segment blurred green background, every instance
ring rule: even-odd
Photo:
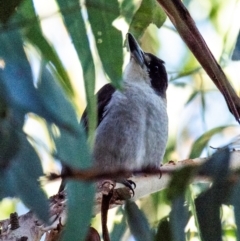
[[[225,100],[182,40],[170,21],[163,13],[147,27],[144,18],[144,14],[140,14],[140,21],[136,13],[140,9],[141,1],[133,0],[121,0],[108,3],[99,1],[80,1],[81,10],[75,1],[34,0],[31,5],[29,1],[16,1],[16,13],[10,15],[0,11],[2,22],[0,32],[2,39],[10,33],[20,32],[24,50],[31,67],[35,87],[44,76],[44,72],[51,74],[62,94],[72,105],[78,120],[88,103],[92,118],[91,129],[93,134],[95,126],[95,104],[94,93],[110,80],[117,87],[121,87],[121,74],[129,59],[129,55],[124,44],[126,34],[129,30],[138,38],[144,51],[153,53],[164,60],[169,78],[169,85],[167,94],[169,121],[169,139],[164,162],[181,160],[189,158],[204,157],[210,155],[215,151],[210,146],[217,148],[227,144],[239,135],[240,130],[238,124],[228,110]],[[189,11],[207,44],[238,94],[240,93],[240,58],[234,50],[239,33],[240,13],[240,2],[236,0],[223,1],[217,0],[185,0],[184,4]],[[45,97],[56,89],[47,92],[48,86],[40,98],[45,98],[47,107],[51,106],[52,111],[44,117],[40,109],[32,109],[27,105],[24,122],[23,131],[30,137],[30,141],[37,153],[43,166],[44,173],[55,172],[60,172],[60,165],[53,153],[57,148],[51,137],[59,131],[52,122],[64,129],[65,117],[59,123],[55,123],[53,115],[57,118],[61,116],[68,116],[70,112],[66,112],[60,100],[61,96],[56,96],[58,104]],[[146,215],[151,228],[156,229],[160,220],[164,223],[171,209],[165,190],[142,199],[136,202]],[[120,208],[109,211],[109,226],[112,231],[113,240],[133,240],[122,215],[124,211]],[[236,240],[236,225],[234,221],[233,210],[231,206],[223,205],[221,215],[224,240]],[[17,210],[19,215],[26,212],[19,200],[4,198],[0,204],[0,219],[7,218],[12,211]],[[195,183],[188,188],[186,196],[186,205],[190,211],[193,207],[192,200],[210,185],[205,183]],[[188,219],[187,225],[185,229],[187,240],[200,240],[196,223],[191,213]],[[60,182],[42,182],[43,188],[48,196],[56,194]],[[0,69],[4,69],[8,63],[4,57],[3,44],[0,54]],[[92,225],[100,231],[100,219],[99,215],[92,220]],[[11,45],[10,52],[18,51],[15,45]],[[81,11],[84,24],[77,18]],[[15,39],[9,38],[5,43],[9,43]],[[138,29],[138,22],[145,26]],[[160,29],[154,24],[163,24]],[[88,140],[91,146],[93,137]],[[143,7],[143,12],[147,12],[147,8]],[[15,104],[10,104],[10,108],[14,108]],[[9,102],[5,99],[8,107]],[[232,59],[233,51],[235,57]]]

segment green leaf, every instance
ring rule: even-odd
[[[233,53],[232,58],[232,60],[236,60],[234,61],[240,60],[240,32],[239,32],[236,43]]]
[[[216,188],[212,188],[207,191],[199,195],[195,201],[196,210],[201,234],[204,241],[221,240],[222,240],[220,213],[220,205],[219,194],[221,190],[217,190]]]
[[[38,180],[40,176],[43,176],[43,172],[39,157],[38,156],[33,148],[29,143],[23,133],[20,137],[20,141],[21,147],[18,153],[14,157],[11,163],[5,170],[7,174],[7,178],[9,183],[11,187],[15,193],[23,202],[29,209],[33,210],[40,219],[47,223],[49,220],[49,205],[48,200],[46,196],[40,186]]]
[[[126,223],[126,219],[125,216],[123,216],[120,222],[115,222],[113,228],[113,229],[110,235],[110,240],[121,240],[125,232],[127,227]],[[121,208],[119,209],[118,210],[117,215],[119,215],[119,213],[123,214],[123,212]]]
[[[199,173],[205,175],[207,175],[213,177],[214,181],[214,184],[220,184],[225,181],[229,173],[229,172],[230,152],[228,148],[223,148],[225,149],[221,149],[212,155],[210,159],[206,162],[202,164],[199,170]]]
[[[185,192],[187,187],[188,187],[190,180],[192,177],[194,172],[196,172],[196,167],[191,166],[187,166],[182,168],[181,169],[174,172],[173,174],[167,190],[167,196],[169,200],[173,200],[173,199],[178,197],[184,195]]]
[[[216,134],[221,132],[225,129],[232,126],[228,125],[226,126],[222,126],[214,128],[206,132],[195,141],[193,145],[190,153],[189,158],[195,158],[200,156],[203,150],[207,145],[210,139]]]
[[[196,211],[199,225],[202,237],[204,241],[217,240],[222,240],[221,235],[222,237],[220,214],[220,206],[228,200],[230,192],[232,189],[232,184],[228,182],[229,166],[230,154],[229,150],[226,148],[215,153],[207,162],[203,164],[199,172],[204,174],[212,176],[214,181],[211,188],[197,197],[195,201]]]
[[[69,1],[61,0],[57,0],[60,10],[63,16],[66,27],[69,33],[77,53],[82,66],[85,86],[86,95],[87,103],[87,110],[89,122],[88,123],[88,132],[90,140],[89,140],[92,146],[94,142],[94,134],[96,127],[97,123],[96,110],[96,98],[94,94],[95,88],[95,71],[93,59],[90,48],[87,32],[85,27],[85,23],[82,16],[81,11],[78,0],[67,0]],[[75,11],[68,11],[72,9]]]
[[[125,208],[128,222],[130,230],[132,234],[135,238],[138,241],[152,241],[153,237],[147,220],[145,216],[135,203],[136,202],[127,201],[126,204]]]
[[[0,78],[4,87],[5,91],[3,96],[8,104],[10,106],[19,113],[25,113],[32,112],[37,114],[43,117],[47,120],[55,123],[61,127],[72,131],[74,130],[74,126],[71,119],[54,111],[54,113],[44,104],[44,100],[40,96],[33,84],[32,72],[28,61],[26,55],[24,51],[22,37],[18,31],[9,31],[6,33],[2,33],[0,36],[0,58],[4,61],[5,65],[4,69],[0,69]]]
[[[62,161],[69,166],[74,168],[81,169],[87,168],[91,167],[92,161],[92,160],[89,147],[88,147],[86,135],[84,130],[81,124],[79,124],[77,131],[75,135],[63,130],[60,131],[60,136],[55,136],[54,138],[57,150],[57,155],[60,159]]]
[[[10,161],[19,150],[19,138],[18,133],[15,129],[10,123],[10,122],[9,118],[5,118],[4,120],[0,119],[0,168],[7,166]]]
[[[163,218],[160,222],[158,226],[157,232],[155,236],[154,241],[172,241],[172,237],[171,232],[170,223],[168,219],[169,218]]]
[[[234,215],[237,228],[237,240],[239,241],[240,239],[240,199],[239,201],[240,197],[240,180],[238,180],[238,182],[234,185],[233,190],[231,197],[231,203],[234,207]]]
[[[185,200],[184,199],[184,194],[183,194],[174,199],[172,203],[172,209],[170,213],[170,217],[171,233],[174,241],[185,241],[185,227],[187,223],[188,219],[188,215],[186,207],[184,204]]]
[[[0,0],[0,20],[2,23],[6,23],[13,14],[14,13],[16,8],[21,4],[22,0],[10,0],[6,1],[4,0]]]
[[[37,47],[41,54],[47,62],[51,62],[54,67],[54,68],[51,69],[54,73],[57,78],[56,78],[69,96],[69,97],[74,98],[74,91],[71,84],[70,80],[58,55],[54,48],[53,48],[43,34],[40,26],[40,22],[39,22],[35,13],[33,2],[32,0],[25,0],[18,10],[18,12],[25,21],[32,21],[32,19],[36,19],[35,20],[29,27],[25,28],[23,32],[24,34],[31,43],[36,47]]]
[[[64,94],[62,89],[59,85],[55,80],[49,71],[44,63],[42,65],[41,72],[39,77],[37,89],[37,93],[41,99],[43,104],[48,111],[53,114],[56,119],[65,121],[63,122],[66,123],[70,123],[72,128],[73,126],[74,128],[74,132],[72,132],[72,129],[69,129],[68,126],[62,123],[59,127],[64,127],[64,129],[70,131],[70,133],[73,133],[77,131],[78,127],[78,123],[76,114],[74,109],[72,105],[69,100],[68,100]]]
[[[56,52],[42,34],[42,32],[39,27],[35,25],[28,29],[29,30],[25,33],[30,42],[36,46],[41,52],[41,53],[45,59],[47,61],[51,62],[55,68],[51,68],[57,78],[55,79],[59,81],[59,82],[68,95],[69,97],[74,98],[74,94],[75,94],[73,89],[69,78],[65,70],[63,65]]]
[[[115,19],[119,17],[120,14],[118,0],[102,0],[98,1],[92,0],[86,0],[86,6],[87,8],[89,21],[94,34],[99,55],[102,62],[104,68],[112,83],[116,88],[120,88],[122,84],[122,76],[123,56],[123,52],[122,35],[120,31],[115,28],[112,24]]]
[[[135,5],[133,0],[123,0],[120,4],[120,12],[121,14],[125,19],[128,24],[130,24],[131,21],[134,14],[135,8],[136,5]]]
[[[187,101],[185,105],[189,104],[194,98],[195,100],[195,96],[196,98],[199,93],[199,90],[194,90]]]
[[[166,14],[156,0],[142,0],[141,4],[139,8],[135,14],[133,18],[129,28],[129,32],[132,33],[135,37],[137,39],[141,38],[141,37],[148,26],[152,23],[156,25],[159,29],[162,26],[166,19]]]
[[[7,197],[15,197],[16,195],[16,193],[14,189],[14,185],[8,177],[9,177],[7,170],[2,168],[0,170],[0,200]]]
[[[64,231],[63,236],[61,240],[64,241],[64,240],[69,241],[69,240],[74,241],[85,241],[85,238],[88,232],[90,221],[92,217],[92,210],[94,202],[95,190],[95,185],[90,183],[85,183],[71,180],[68,182],[67,189],[67,196],[69,197],[68,202],[68,211],[67,209],[68,217],[67,222]]]

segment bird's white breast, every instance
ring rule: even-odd
[[[125,83],[123,92],[117,91],[114,93],[111,100],[105,109],[105,116],[97,129],[94,151],[94,157],[97,165],[104,169],[114,169],[123,168],[131,170],[149,166],[152,167],[159,167],[165,152],[168,134],[168,120],[166,108],[166,100],[156,94],[152,88],[146,83]]]

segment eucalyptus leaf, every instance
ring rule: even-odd
[[[58,55],[54,49],[49,43],[43,35],[41,30],[38,25],[35,25],[28,29],[29,30],[25,33],[29,41],[37,47],[41,52],[45,60],[51,62],[52,64],[55,68],[51,68],[51,70],[57,78],[54,79],[58,80],[61,85],[68,95],[69,97],[74,98],[75,94],[69,78],[60,59],[59,59]]]
[[[229,172],[230,152],[228,148],[225,148],[218,151],[211,156],[211,158],[201,165],[200,169],[198,170],[199,174],[206,175],[213,177],[214,181],[214,184],[220,184],[225,182],[228,176]]]
[[[91,155],[90,153],[90,149],[87,143],[87,140],[85,132],[81,124],[79,124],[78,127],[77,132],[74,134],[68,132],[64,130],[61,130],[60,135],[55,136],[54,139],[55,141],[57,154],[58,158],[68,166],[80,169],[87,168],[91,167],[92,161]]]
[[[15,197],[16,195],[16,191],[15,193],[14,186],[15,184],[10,180],[9,179],[8,170],[4,168],[0,168],[0,200],[7,197]]]
[[[135,6],[137,5],[135,5],[133,0],[123,0],[120,4],[120,11],[121,15],[125,18],[126,22],[129,23],[131,22],[133,15],[134,17]]]
[[[72,131],[74,130],[74,126],[70,118],[66,118],[66,116],[62,116],[52,109],[50,110],[48,106],[44,103],[44,101],[39,94],[33,84],[32,72],[23,47],[23,41],[21,36],[18,31],[9,31],[0,35],[0,58],[4,61],[5,65],[4,69],[0,69],[0,78],[4,87],[5,91],[3,96],[8,104],[10,106],[15,110],[20,113],[24,114],[30,112],[36,113],[44,118],[48,121],[55,123],[61,127]]]
[[[145,216],[135,203],[136,202],[127,201],[125,207],[127,219],[129,226],[131,232],[137,241],[151,241],[153,240],[153,236],[151,231],[147,220]]]
[[[64,231],[63,236],[61,240],[64,241],[85,241],[85,238],[88,232],[90,221],[92,217],[92,213],[94,201],[94,197],[95,191],[94,184],[75,181],[72,180],[67,183],[67,196],[70,197],[68,200],[67,210],[68,216],[67,222]]]
[[[240,197],[240,180],[238,180],[238,182],[234,185],[232,194],[230,198],[231,198],[231,204],[233,205],[234,209],[234,215],[237,228],[237,240],[239,241],[240,239],[240,199],[239,201]]]
[[[47,223],[49,220],[49,205],[48,200],[46,196],[41,188],[38,180],[40,176],[43,176],[43,172],[39,157],[38,156],[33,148],[27,140],[23,133],[20,137],[20,141],[21,147],[18,152],[13,158],[9,166],[5,169],[7,181],[12,188],[16,196],[19,197],[28,208],[35,212],[38,217],[42,220]]]
[[[226,126],[224,126],[216,127],[206,132],[195,141],[193,145],[190,153],[189,158],[194,158],[199,157],[204,149],[207,145],[210,139],[216,134],[221,132],[225,129],[232,126],[228,125]]]
[[[113,228],[112,232],[110,234],[110,240],[121,240],[121,239],[126,231],[127,227],[126,220],[125,216],[123,216],[120,222],[115,222]],[[118,210],[117,215],[122,214],[123,214],[123,212],[121,208],[119,209]]]
[[[8,165],[11,160],[16,154],[19,150],[20,146],[19,145],[19,136],[17,131],[11,124],[9,119],[6,118],[3,120],[0,119],[0,168],[3,168]]]
[[[2,23],[6,23],[14,13],[16,8],[22,3],[22,0],[8,0],[7,2],[3,0],[0,0],[0,20]]]
[[[71,84],[70,80],[58,55],[54,48],[51,45],[45,37],[43,33],[42,32],[39,19],[35,12],[33,0],[25,0],[17,10],[18,14],[20,15],[23,20],[32,22],[34,23],[30,25],[25,28],[22,35],[26,36],[29,41],[36,47],[37,47],[41,54],[47,62],[51,62],[51,64],[55,67],[51,69],[54,73],[57,78],[55,79],[59,81],[59,82],[68,95],[73,98],[74,96],[74,91]]]
[[[159,223],[157,230],[157,232],[155,236],[154,241],[172,241],[172,237],[170,223],[168,219],[168,216],[167,218],[163,218]]]
[[[234,61],[239,60],[240,60],[240,32],[239,32],[236,42],[236,44],[233,52],[232,59],[232,60],[236,60]]]
[[[219,190],[218,190],[214,187],[203,193],[199,195],[195,201],[196,210],[197,214],[200,231],[202,238],[205,241],[220,240],[218,241],[222,240],[221,222],[220,217],[220,209]]]
[[[184,230],[188,220],[188,215],[186,206],[184,204],[185,200],[184,198],[184,194],[182,195],[180,195],[173,200],[172,203],[172,209],[170,213],[170,219],[171,233],[174,241],[185,241],[185,234]]]
[[[68,99],[66,97],[58,83],[57,83],[44,63],[43,63],[38,81],[37,92],[41,99],[45,107],[54,115],[56,119],[60,120],[64,120],[64,123],[70,123],[72,128],[73,127],[75,128],[73,129],[69,129],[67,125],[61,124],[60,127],[62,127],[72,133],[74,133],[72,131],[76,132],[78,128],[78,123],[76,114],[74,109],[72,105]]]
[[[172,200],[180,196],[184,195],[185,191],[189,184],[191,179],[193,176],[194,172],[196,172],[197,168],[192,166],[188,166],[181,168],[181,169],[174,172],[170,181],[167,191],[167,196],[169,200]]]
[[[213,183],[211,188],[198,196],[195,201],[196,211],[201,234],[204,241],[217,240],[222,240],[222,235],[220,215],[220,210],[221,204],[229,201],[228,198],[230,193],[232,189],[232,185],[228,181],[229,168],[230,154],[229,150],[226,148],[216,152],[209,160],[202,165],[200,171],[199,169],[200,174],[209,175],[213,177]]]
[[[139,8],[132,19],[132,21],[129,28],[129,32],[133,34],[136,39],[142,38],[141,37],[148,26],[152,23],[156,25],[159,29],[162,26],[166,19],[166,15],[164,11],[158,2],[154,0],[143,0]]]
[[[88,133],[90,138],[90,142],[93,146],[94,138],[94,134],[96,127],[97,123],[96,110],[96,98],[94,94],[95,88],[95,71],[94,64],[87,33],[84,20],[82,15],[80,6],[78,0],[67,0],[69,1],[61,0],[57,0],[60,10],[63,16],[66,27],[69,33],[77,53],[82,66],[85,86],[86,95],[87,103],[87,111],[89,119],[88,128]]]
[[[104,68],[112,83],[116,88],[120,88],[122,84],[122,77],[123,55],[123,46],[122,35],[120,31],[115,28],[112,24],[114,20],[118,18],[120,14],[119,8],[119,4],[117,0],[102,0],[98,1],[92,0],[86,0],[86,6],[87,8],[89,21],[95,37],[97,49],[102,62]]]

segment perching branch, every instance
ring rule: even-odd
[[[67,199],[66,194],[63,192],[50,198],[50,211],[51,219],[50,221],[51,225],[47,226],[41,223],[41,222],[31,211],[19,217],[18,220],[19,228],[15,221],[9,219],[0,221],[1,230],[0,241],[21,240],[36,241],[40,240],[43,234],[46,233],[45,241],[50,241],[57,240],[56,238],[58,233],[66,222],[67,217],[66,206]],[[196,166],[201,164],[209,158],[198,158],[194,159],[189,159],[177,162],[178,163],[170,163],[163,165],[161,169],[163,174],[161,178],[159,174],[150,175],[148,174],[135,176],[130,179],[136,183],[135,195],[133,197],[130,190],[126,187],[121,187],[117,186],[114,190],[110,208],[113,208],[117,206],[123,205],[126,199],[136,200],[155,192],[165,189],[168,185],[170,179],[171,173],[182,167],[189,166]],[[100,210],[102,198],[102,193],[114,187],[106,182],[101,189],[99,186],[96,194],[94,210],[94,214],[98,214]],[[230,168],[234,171],[240,169],[240,151],[231,151]],[[206,176],[196,176],[197,181],[206,181]]]

